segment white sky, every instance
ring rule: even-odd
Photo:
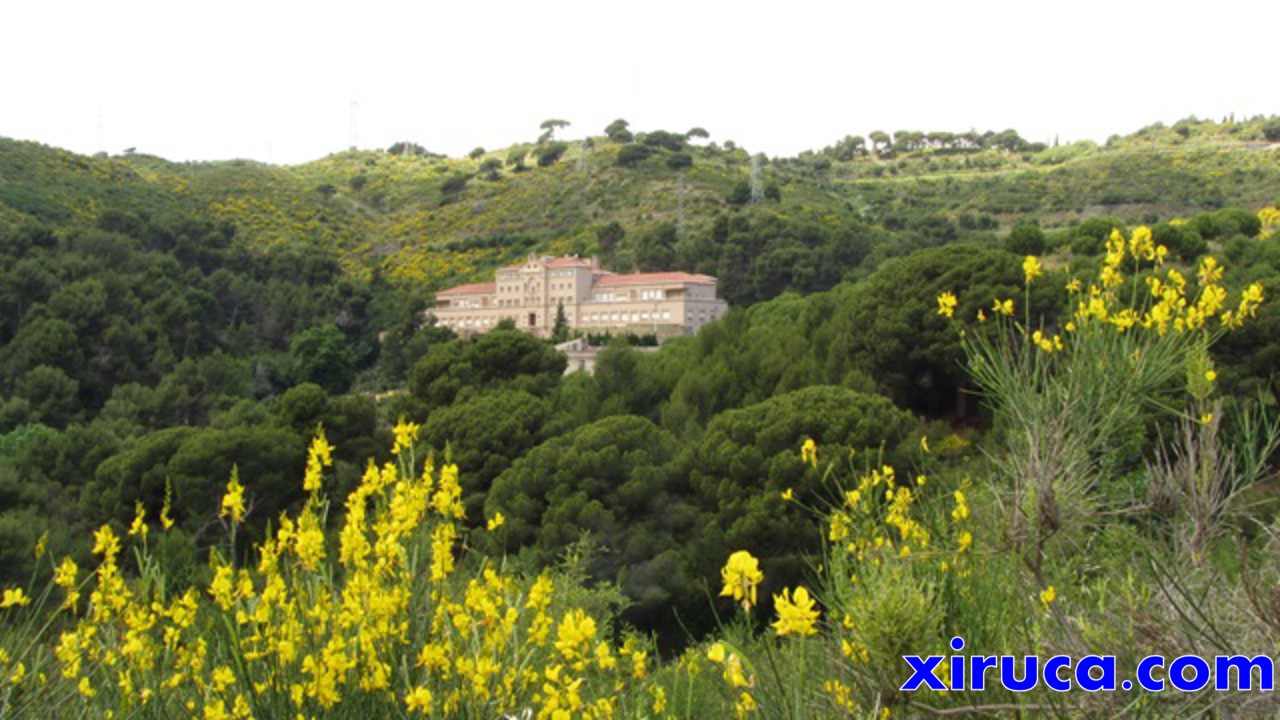
[[[324,2],[141,0],[10,0],[0,16],[0,136],[32,140],[85,153],[133,148],[179,161],[244,157],[278,163],[304,162],[351,145],[351,103],[357,101],[355,139],[361,148],[383,148],[402,138],[451,155],[535,139],[541,120],[555,117],[573,122],[565,136],[599,135],[611,119],[626,118],[634,130],[707,128],[715,141],[732,140],[754,152],[788,156],[873,130],[1017,130],[1030,141],[1102,139],[1159,121],[1280,113],[1276,75],[1280,2],[1264,0],[1182,4],[1124,0],[927,2],[906,0],[754,3],[651,0],[640,2],[425,0],[409,3],[368,0],[339,8]]]

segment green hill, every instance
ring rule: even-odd
[[[54,223],[94,222],[106,211],[153,216],[182,212],[235,225],[239,239],[256,248],[318,243],[339,250],[345,271],[368,278],[376,270],[393,281],[434,288],[478,277],[527,251],[601,253],[622,267],[644,265],[644,239],[670,225],[671,242],[693,245],[714,235],[715,224],[738,215],[861,225],[909,235],[926,244],[985,238],[1032,218],[1050,230],[1101,215],[1134,222],[1167,219],[1227,206],[1255,208],[1280,200],[1280,120],[1259,118],[1237,123],[1185,120],[1169,128],[1159,124],[1099,146],[1087,141],[1053,148],[1025,142],[1014,133],[926,133],[899,131],[879,142],[849,137],[825,149],[758,163],[759,188],[769,191],[760,203],[751,203],[752,155],[730,142],[708,142],[661,131],[641,133],[625,144],[601,136],[561,143],[547,141],[449,159],[403,143],[389,151],[347,151],[297,166],[274,166],[248,161],[177,163],[146,155],[85,157],[27,142],[0,140],[0,223],[17,223],[28,217]],[[656,259],[722,272],[719,261],[688,247]],[[606,226],[626,236],[617,247],[600,247]]]

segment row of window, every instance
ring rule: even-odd
[[[671,311],[665,310],[660,312],[623,312],[601,313],[584,313],[579,321],[589,324],[612,323],[639,323],[671,320]],[[444,324],[461,327],[493,327],[504,318],[469,318],[446,320]],[[695,313],[691,311],[685,316],[685,322],[706,321],[714,318],[714,313],[704,310],[700,310]],[[507,318],[519,322],[514,315]]]
[[[489,327],[494,326],[503,319],[501,318],[460,318],[462,319],[445,320],[442,324],[452,327]]]
[[[584,322],[591,323],[611,322],[615,323],[620,322],[648,322],[660,320],[670,321],[671,313],[668,309],[660,313],[656,312],[604,313],[588,313],[583,315]]]

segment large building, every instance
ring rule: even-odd
[[[439,323],[465,335],[486,332],[508,318],[519,328],[544,336],[551,335],[561,307],[570,328],[595,333],[652,333],[661,337],[694,333],[705,324],[724,315],[728,303],[716,297],[716,277],[680,272],[618,274],[602,269],[595,258],[561,257],[529,257],[524,263],[498,269],[494,282],[463,285],[436,293],[436,306],[430,311]]]

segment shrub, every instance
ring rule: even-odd
[[[642,145],[625,145],[619,152],[616,160],[616,164],[621,167],[634,167],[644,160],[651,156],[652,152],[649,147]]]

